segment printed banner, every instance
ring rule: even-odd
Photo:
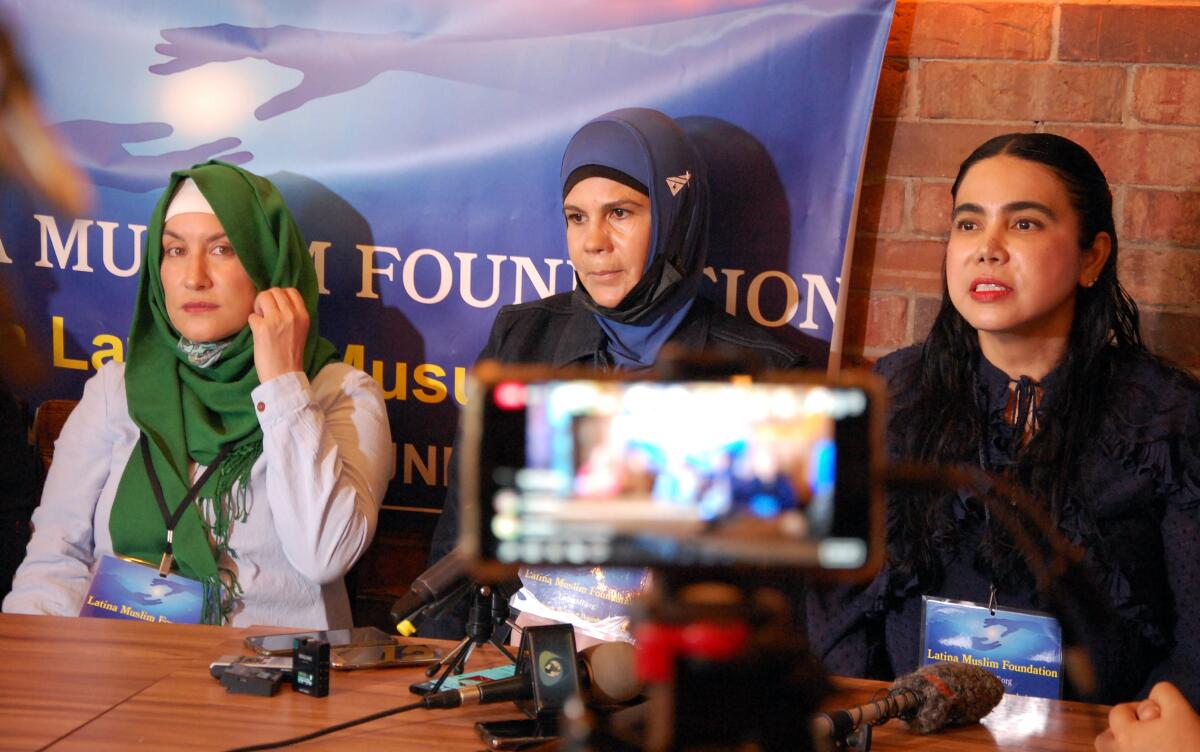
[[[572,289],[575,277],[566,256],[558,167],[569,136],[588,119],[615,108],[648,105],[679,119],[709,163],[714,203],[708,294],[731,312],[773,328],[821,365],[827,358],[855,189],[894,0],[697,0],[646,3],[639,0],[456,0],[164,3],[149,0],[28,2],[0,0],[0,8],[33,78],[47,117],[98,186],[98,203],[87,217],[62,216],[6,184],[0,214],[0,283],[13,297],[29,347],[51,375],[27,400],[80,396],[84,380],[106,361],[123,359],[148,217],[170,171],[212,158],[238,163],[275,181],[298,218],[321,280],[320,326],[349,362],[371,373],[385,389],[398,457],[387,508],[435,510],[441,506],[455,422],[466,397],[466,377],[500,306]]]

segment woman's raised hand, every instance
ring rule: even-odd
[[[258,293],[248,323],[253,333],[255,366],[261,383],[285,373],[303,370],[303,355],[310,324],[310,318],[301,294],[294,288],[271,288]]]

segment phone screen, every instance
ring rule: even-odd
[[[351,669],[390,666],[413,666],[424,665],[435,662],[441,658],[441,652],[431,646],[422,644],[408,645],[391,644],[372,646],[351,646],[333,650],[331,657],[332,668],[343,669]]]
[[[326,640],[332,648],[351,645],[385,645],[394,643],[391,636],[376,627],[312,631],[247,637],[244,644],[259,653],[270,654],[290,653],[293,649],[294,640],[304,638]]]
[[[543,742],[558,735],[557,723],[528,719],[488,722],[475,723],[476,730],[489,748],[499,750],[509,750]]]
[[[467,420],[463,452],[464,496],[481,500],[471,534],[481,560],[503,564],[650,566],[797,566],[848,573],[867,568],[872,544],[881,541],[873,512],[879,502],[873,459],[873,403],[868,385],[797,381],[624,381],[593,376],[576,379],[498,380],[488,386]]]
[[[492,668],[450,676],[442,684],[439,691],[444,691],[481,684],[508,678],[515,675],[515,664],[509,663]],[[410,692],[421,695],[428,694],[434,691],[435,680],[429,680],[410,686]]]

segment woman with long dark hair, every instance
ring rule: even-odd
[[[1200,652],[1189,639],[1200,632],[1195,596],[1200,595],[1200,388],[1194,379],[1147,352],[1139,332],[1137,306],[1117,281],[1118,244],[1108,183],[1092,156],[1075,142],[1050,134],[1023,133],[998,136],[981,145],[963,162],[951,190],[954,201],[951,232],[946,251],[942,306],[925,343],[886,356],[876,367],[888,382],[892,406],[887,436],[892,459],[939,465],[970,464],[1006,477],[1041,507],[1082,560],[1083,569],[1116,610],[1112,627],[1086,626],[1081,637],[1091,656],[1097,682],[1092,698],[1111,702],[1144,695],[1156,680],[1172,679],[1194,703],[1200,698]],[[889,494],[888,563],[867,589],[814,592],[809,601],[809,630],[815,651],[833,673],[885,678],[914,670],[925,656],[920,646],[923,594],[1021,609],[1043,609],[1026,556],[972,489],[952,494],[908,492]]]

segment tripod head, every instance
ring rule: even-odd
[[[477,645],[487,644],[508,623],[511,613],[508,601],[511,596],[520,586],[518,581],[515,587],[511,587],[511,583],[503,583],[495,585],[472,583],[466,592],[471,593],[471,603],[466,624],[466,635]]]

